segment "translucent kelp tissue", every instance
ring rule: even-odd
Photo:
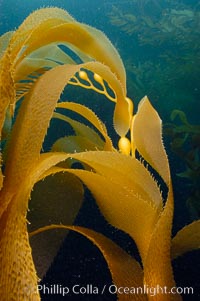
[[[99,248],[108,264],[114,283],[118,286],[127,287],[134,286],[165,287],[169,290],[175,286],[171,261],[185,252],[199,248],[200,244],[200,221],[196,221],[182,229],[172,239],[171,232],[174,207],[172,185],[168,160],[162,141],[162,121],[146,96],[140,101],[136,114],[132,101],[126,94],[126,74],[123,63],[117,51],[105,35],[99,30],[78,22],[65,11],[57,8],[44,8],[34,12],[28,16],[16,31],[5,33],[0,39],[1,54],[0,61],[0,119],[1,135],[0,212],[0,295],[2,301],[13,300],[40,300],[37,284],[48,268],[60,245],[62,238],[59,234],[50,235],[54,229],[63,229],[75,231],[85,236]],[[107,221],[130,235],[137,245],[141,259],[142,265],[108,238],[94,230],[72,225],[81,205],[84,189],[83,183],[88,187]],[[119,137],[118,150],[114,145],[104,124],[90,108],[77,102],[61,101],[60,96],[68,84],[95,91],[114,103],[113,122],[114,128]],[[49,151],[43,151],[43,142],[52,118],[56,118],[70,124],[76,134],[58,138]],[[181,295],[157,293],[154,297],[147,293],[137,295],[119,294],[117,300],[181,300]],[[41,232],[52,240],[52,249],[48,249],[48,257],[42,260],[38,260],[42,243],[40,239]],[[160,187],[151,170],[155,170],[163,180],[167,188],[167,196],[164,203]],[[37,204],[37,210],[27,218],[30,197],[32,189],[35,193],[30,202]],[[73,120],[69,111],[81,116],[81,121]],[[81,168],[73,168],[73,162],[81,162]],[[41,200],[37,200],[37,190],[43,193]],[[31,222],[31,232],[28,231],[28,222]],[[48,214],[53,217],[49,223]],[[99,102],[98,106],[103,106],[103,102]],[[86,120],[87,124],[82,123],[82,119]],[[55,211],[59,204],[60,211]],[[71,50],[66,53],[65,48]]]

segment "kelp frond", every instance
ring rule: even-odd
[[[44,275],[66,234],[53,234],[44,230],[62,229],[75,231],[85,236],[99,248],[107,261],[114,283],[118,286],[167,286],[169,290],[175,285],[171,263],[171,259],[187,251],[199,248],[200,236],[194,234],[199,228],[199,221],[185,227],[171,241],[171,233],[174,205],[171,179],[168,159],[162,141],[162,121],[146,96],[142,99],[135,114],[133,104],[126,94],[126,75],[123,63],[117,51],[105,35],[96,29],[78,22],[63,10],[55,8],[46,8],[32,13],[15,32],[5,35],[1,38],[0,83],[0,130],[5,144],[0,176],[0,290],[1,300],[22,300],[39,301],[40,297],[37,289],[38,275]],[[110,224],[128,233],[137,244],[143,267],[132,257],[105,236],[92,230],[72,225],[82,203],[84,188],[84,183],[92,193],[102,213]],[[114,147],[105,125],[92,110],[81,104],[73,102],[59,101],[66,86],[74,84],[86,89],[92,89],[98,94],[102,94],[115,104],[113,121],[115,130],[119,136],[119,150]],[[69,124],[76,134],[58,138],[48,152],[42,150],[44,140],[53,117]],[[159,174],[168,189],[167,198],[163,199],[162,192],[151,170],[136,157],[136,152]],[[158,294],[154,300],[165,301],[181,300],[180,294]],[[153,297],[147,291],[145,294],[131,296],[131,300],[149,300]],[[87,125],[66,115],[70,111],[86,119]],[[75,53],[80,60],[76,61],[60,45],[67,47]],[[118,299],[122,301],[130,299],[129,295],[118,293]],[[81,162],[81,168],[73,168],[73,162]],[[29,227],[30,237],[27,228],[27,217],[31,223]],[[41,254],[47,258],[42,263]],[[60,209],[56,213],[56,207],[59,203]],[[52,225],[48,223],[50,217]],[[29,206],[31,211],[27,214]]]

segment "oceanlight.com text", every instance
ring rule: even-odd
[[[109,288],[109,292],[112,294],[118,293],[119,294],[130,294],[134,295],[139,294],[147,294],[151,296],[154,296],[160,294],[193,294],[193,288],[191,287],[173,287],[169,289],[167,286],[162,287],[158,285],[155,287],[150,287],[147,285],[146,285],[139,287],[118,287],[115,285],[110,285]]]
[[[92,295],[103,294],[107,292],[111,294],[128,295],[147,294],[153,296],[160,294],[174,294],[187,295],[191,294],[195,293],[192,287],[175,287],[169,288],[166,286],[162,287],[158,285],[155,287],[150,287],[146,285],[139,287],[119,287],[113,284],[111,285],[96,286],[91,284],[88,284],[84,286],[77,284],[73,285],[72,287],[68,286],[63,286],[59,284],[49,285],[42,284],[44,285],[38,285],[38,291],[43,294],[50,295],[58,294],[64,296],[68,295],[70,293],[77,295]]]

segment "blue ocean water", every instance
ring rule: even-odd
[[[160,114],[164,124],[164,141],[169,158],[172,175],[175,199],[174,234],[186,224],[200,217],[200,192],[199,188],[200,152],[200,130],[191,126],[199,126],[199,119],[200,107],[199,102],[200,48],[199,41],[200,1],[194,0],[177,0],[173,1],[161,0],[120,1],[74,0],[38,1],[0,0],[0,34],[17,28],[27,15],[36,9],[48,6],[57,6],[65,9],[78,20],[102,30],[109,38],[121,55],[127,70],[127,78],[128,94],[134,101],[136,105],[144,95],[148,95],[151,101]],[[72,285],[77,282],[84,285],[91,282],[94,286],[101,286],[106,283],[111,283],[111,278],[101,254],[86,240],[75,234],[70,234],[60,251],[52,266],[44,279],[42,283],[61,283],[65,285]],[[138,255],[133,242],[126,235],[107,225],[94,203],[91,194],[87,192],[87,199],[76,220],[77,224],[89,227],[101,232],[115,240],[126,249],[137,257]],[[199,252],[195,251],[181,257],[174,262],[175,277],[178,286],[193,286],[196,293],[192,296],[183,295],[183,300],[198,300],[200,283],[199,278]],[[70,300],[117,300],[115,295],[108,294],[103,296],[86,295],[70,296]],[[184,124],[177,115],[174,121],[169,118],[174,109],[185,113],[189,125]],[[111,119],[109,110],[97,105],[97,114],[103,119]],[[42,300],[62,300],[60,296],[51,296],[43,294]],[[177,147],[178,139],[186,139],[183,144]],[[179,174],[189,170],[193,172],[180,177]],[[108,127],[113,134],[112,123],[108,123]],[[51,144],[52,140],[47,140],[47,148]]]

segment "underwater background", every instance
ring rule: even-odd
[[[148,96],[163,121],[163,129],[164,141],[170,164],[172,176],[175,200],[175,213],[173,229],[174,234],[185,225],[194,220],[200,218],[200,123],[199,119],[200,107],[199,103],[200,89],[199,79],[200,71],[200,33],[200,1],[190,0],[129,0],[109,0],[75,0],[37,1],[0,0],[0,34],[18,27],[27,15],[35,9],[47,6],[57,6],[65,9],[78,20],[102,30],[108,37],[119,52],[124,62],[127,72],[128,96],[132,98],[136,105],[144,95]],[[65,241],[42,283],[47,284],[60,284],[71,287],[75,284],[85,285],[90,284],[99,287],[112,282],[107,266],[100,252],[88,241],[83,237],[75,233],[70,233]],[[75,223],[98,231],[111,238],[131,254],[138,258],[137,251],[133,241],[127,235],[107,224],[97,207],[88,190],[85,195],[85,201],[76,219]],[[200,272],[199,251],[193,251],[175,260],[173,264],[177,286],[194,287],[194,295],[183,295],[183,300],[200,300]],[[113,107],[105,102],[100,103],[94,100],[99,96],[80,89],[80,102],[87,98],[94,103],[94,110],[99,117],[105,121],[109,132],[115,142],[115,134],[111,124]],[[116,300],[116,296],[105,292],[103,299],[101,295],[67,295],[69,300]],[[58,132],[49,132],[45,141],[44,148],[49,149],[55,139],[63,134],[66,129],[61,129],[57,123]],[[63,300],[62,296],[54,294],[50,295],[42,294],[42,300]],[[73,99],[73,88],[67,94],[68,99]]]

